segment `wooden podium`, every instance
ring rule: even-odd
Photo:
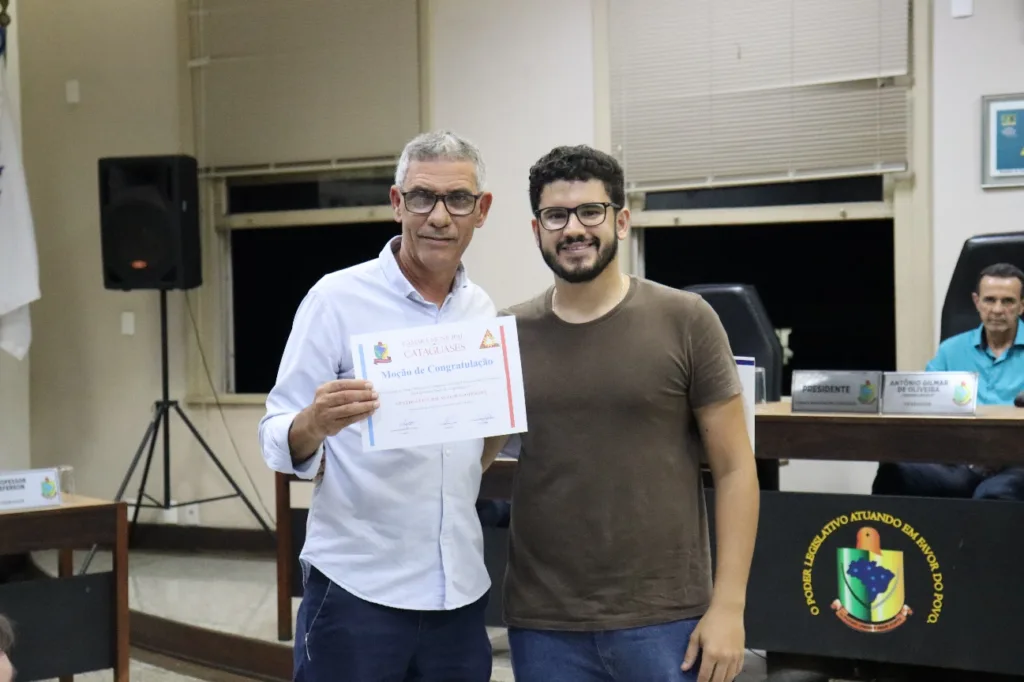
[[[127,504],[118,503],[65,494],[59,507],[0,512],[0,554],[18,554],[55,549],[59,551],[58,578],[21,581],[0,585],[0,610],[15,626],[15,646],[11,656],[19,680],[36,680],[58,677],[61,681],[72,680],[74,674],[113,668],[114,682],[129,682],[129,606],[128,599]],[[73,549],[90,549],[94,544],[113,550],[112,571],[74,576]]]

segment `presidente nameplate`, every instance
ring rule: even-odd
[[[976,409],[978,374],[971,372],[888,372],[884,374],[881,412],[885,414],[909,414],[963,416],[974,416]]]
[[[791,412],[832,412],[877,413],[879,409],[879,401],[882,378],[882,372],[858,371],[793,370],[791,385]]]
[[[29,470],[0,472],[0,512],[24,509],[60,506],[61,498],[58,470],[53,468]]]

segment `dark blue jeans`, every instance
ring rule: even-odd
[[[492,668],[492,651],[484,620],[487,595],[471,605],[450,611],[409,611],[377,605],[358,598],[332,582],[316,569],[311,567],[297,618],[294,654],[294,681],[302,682],[489,682]]]
[[[699,619],[688,619],[660,625],[594,632],[531,630],[510,628],[508,634],[513,670],[516,682],[696,682],[699,671],[700,660],[686,673],[680,668],[691,636]]]
[[[993,499],[1024,501],[1024,469],[1011,467],[992,473],[977,470],[966,465],[931,464],[881,463],[878,468],[871,492],[876,495],[897,495],[954,498]]]

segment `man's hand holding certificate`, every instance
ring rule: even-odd
[[[522,432],[526,431],[525,399],[515,317],[500,317],[468,322],[396,330],[352,336],[352,353],[357,377],[370,381],[379,396],[380,407],[362,424],[364,450],[392,449]]]

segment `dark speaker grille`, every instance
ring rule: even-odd
[[[105,287],[120,290],[190,288],[201,285],[199,222],[197,208],[197,183],[195,161],[189,157],[167,156],[163,157],[136,157],[100,160],[99,169],[101,217]]]
[[[147,190],[131,192],[137,196],[125,199],[109,216],[111,236],[115,244],[116,256],[113,268],[117,277],[126,281],[141,277],[163,279],[163,275],[172,267],[175,248],[172,239],[172,226],[166,207],[155,197],[145,197]]]

